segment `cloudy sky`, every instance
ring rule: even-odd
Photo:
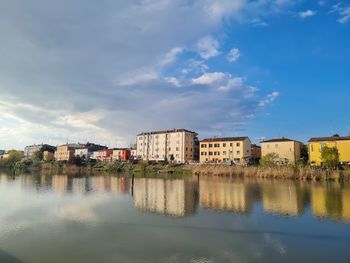
[[[198,132],[200,137],[248,135],[255,142],[262,138],[284,136],[306,141],[309,137],[335,134],[348,134],[350,130],[350,3],[346,1],[266,0],[127,0],[101,0],[97,1],[75,0],[0,0],[0,149],[21,148],[28,144],[45,142],[51,144],[92,141],[113,147],[130,145],[134,140],[136,133],[156,129],[187,128]]]

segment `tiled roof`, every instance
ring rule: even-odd
[[[330,137],[318,137],[312,138],[308,141],[310,142],[314,142],[331,141],[335,141],[350,140],[350,136],[334,136]]]
[[[212,142],[229,141],[244,141],[246,139],[250,139],[247,137],[225,137],[221,138],[209,138],[201,140],[201,142]]]

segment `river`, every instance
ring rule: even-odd
[[[350,262],[350,183],[327,183],[200,176],[183,179],[137,178],[111,175],[79,176],[55,175],[22,175],[16,176],[0,173],[0,262],[13,263],[49,263],[144,262],[187,262],[192,263],[239,262]]]

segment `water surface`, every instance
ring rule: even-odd
[[[202,262],[350,262],[350,184],[260,180],[219,177],[194,177],[182,179],[131,178],[112,175],[77,177],[62,175],[30,175],[16,176],[0,174],[0,262],[21,262],[25,263],[70,262]]]

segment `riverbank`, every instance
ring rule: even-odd
[[[184,167],[191,170],[194,174],[205,175],[228,176],[254,177],[259,178],[289,179],[298,180],[307,180],[326,181],[330,180],[343,181],[350,181],[350,169],[324,169],[319,167],[301,166],[275,166],[271,167],[261,166],[250,166],[246,167],[238,166],[216,165],[188,165]]]
[[[257,178],[289,179],[296,180],[331,181],[350,181],[350,168],[336,169],[324,169],[319,167],[301,166],[250,166],[246,167],[240,166],[234,166],[219,164],[192,164],[182,165],[159,163],[152,163],[140,162],[136,163],[126,162],[100,162],[83,164],[83,165],[70,164],[62,162],[36,162],[23,160],[16,163],[11,170],[15,173],[32,172],[42,172],[50,174],[66,174],[70,175],[83,174],[88,175],[98,173],[109,173],[132,174],[136,176],[168,176],[179,177],[191,175],[236,176],[240,177]]]

